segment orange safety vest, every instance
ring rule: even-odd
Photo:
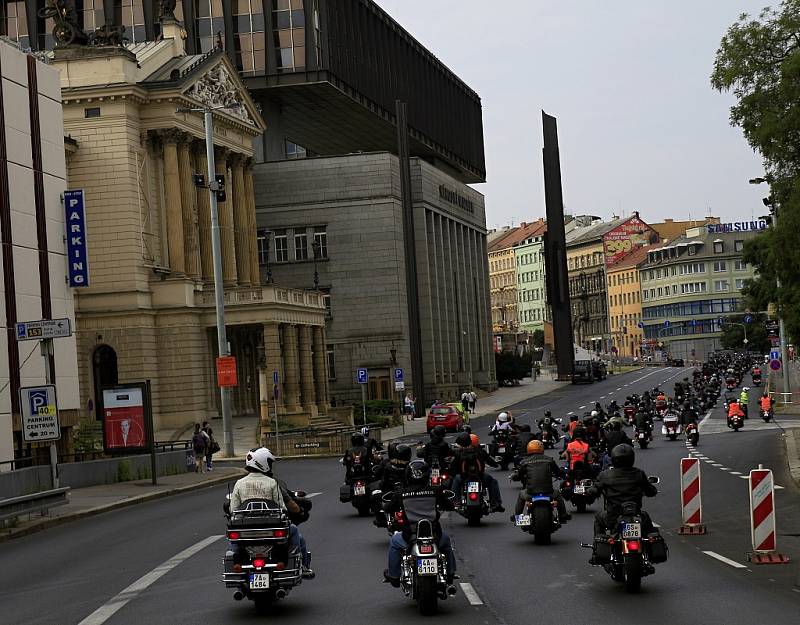
[[[771,410],[772,406],[772,402],[771,398],[762,396],[761,400],[760,401],[761,408],[762,410],[767,411]]]
[[[570,464],[570,469],[574,468],[575,463],[582,462],[588,465],[588,457],[590,450],[589,444],[579,440],[576,440],[569,443],[567,447],[567,452]]]
[[[580,425],[580,421],[571,421],[568,426],[568,431],[570,435],[571,436],[576,428]]]
[[[744,416],[744,414],[737,403],[734,402],[729,405],[728,417],[731,417],[735,415]]]

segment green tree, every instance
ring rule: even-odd
[[[540,329],[535,329],[532,334],[531,339],[532,346],[536,348],[544,348],[544,342],[545,336],[544,331]]]
[[[753,315],[752,323],[744,324],[745,315],[735,315],[725,318],[726,323],[723,327],[721,342],[723,348],[737,350],[750,350],[762,354],[768,353],[770,348],[770,342],[767,336],[765,325],[766,317],[762,315]],[[748,343],[744,344],[745,332],[746,325]]]
[[[776,8],[764,8],[756,18],[744,13],[726,32],[718,49],[711,78],[712,87],[720,91],[730,92],[737,98],[730,115],[731,124],[741,128],[748,143],[761,154],[770,188],[770,202],[780,215],[773,228],[746,244],[744,258],[757,269],[757,278],[748,284],[744,291],[749,306],[757,310],[764,310],[769,302],[777,302],[790,336],[800,339],[800,248],[797,244],[797,234],[800,230],[800,79],[800,0],[785,0]],[[782,288],[776,289],[776,278],[781,280]]]

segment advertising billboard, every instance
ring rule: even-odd
[[[145,412],[144,393],[142,388],[113,388],[103,390],[104,440],[106,449],[143,448],[147,446],[145,419]]]
[[[654,230],[639,218],[634,216],[607,233],[603,236],[604,252],[606,267],[610,267],[641,246],[652,242],[652,238],[658,236]]]

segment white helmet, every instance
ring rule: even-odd
[[[245,465],[247,469],[265,474],[271,470],[272,463],[277,459],[265,446],[251,451],[247,453]]]
[[[593,410],[592,412],[591,410],[591,417],[598,417],[599,415],[598,411],[597,410]]]
[[[749,391],[750,389],[750,387],[744,387],[741,389],[745,392]]]
[[[366,439],[368,437],[370,429],[368,426],[365,426],[361,428],[360,432],[365,438]]]
[[[502,412],[498,415],[497,419],[499,423],[505,423],[509,421],[509,416],[507,412]]]

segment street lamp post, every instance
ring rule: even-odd
[[[791,396],[788,368],[787,345],[783,316],[778,306],[779,335],[782,370],[784,403],[788,403],[787,398]],[[765,197],[764,203],[769,209],[774,218],[772,226],[776,226],[779,212],[779,208],[775,201]],[[757,177],[749,180],[749,184],[762,184],[769,181],[765,178],[761,177]],[[777,290],[780,291],[781,287],[781,282],[776,269],[776,282]]]
[[[213,111],[218,110],[241,108],[240,102],[230,105],[214,107],[192,108],[178,108],[176,112],[202,112],[204,116],[205,135],[207,162],[207,187],[209,191],[211,220],[211,231],[216,317],[218,348],[219,356],[230,356],[230,351],[226,333],[225,321],[223,277],[220,228],[218,213],[217,192],[221,189],[215,177],[216,168],[214,153],[213,130]],[[233,425],[232,421],[230,388],[220,386],[220,392],[223,426],[223,454],[227,457],[234,457]]]

